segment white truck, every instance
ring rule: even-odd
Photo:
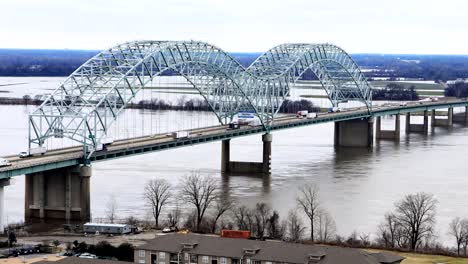
[[[38,147],[34,148],[31,148],[27,151],[20,152],[18,156],[21,158],[24,158],[36,155],[43,155],[45,154],[47,150],[46,147]]]
[[[319,117],[318,116],[318,114],[314,112],[312,113],[308,113],[307,115],[307,119],[311,119]]]
[[[296,114],[296,117],[299,118],[305,118],[307,117],[309,112],[307,111],[309,110],[300,110],[302,111],[298,111]]]
[[[189,132],[187,131],[175,131],[177,132],[172,132],[172,136],[174,140],[175,139],[188,138],[189,136]]]
[[[9,166],[12,164],[9,162],[10,161],[4,158],[0,158],[0,167]]]

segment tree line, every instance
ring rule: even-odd
[[[150,100],[142,100],[135,104],[130,104],[127,108],[149,109],[154,110],[174,110],[197,111],[211,111],[211,107],[209,103],[204,99],[192,98],[188,99],[184,96],[174,103],[166,101],[162,99],[154,98]],[[278,112],[281,113],[295,113],[302,110],[307,110],[310,112],[319,112],[320,108],[314,105],[312,101],[304,99],[299,100],[295,100],[285,99],[282,104]]]
[[[223,229],[246,230],[251,232],[251,236],[257,239],[277,239],[287,241],[321,243],[355,247],[372,247],[408,251],[429,252],[454,256],[454,252],[437,242],[437,235],[435,231],[437,205],[438,201],[432,194],[422,192],[405,196],[394,204],[393,210],[385,214],[377,229],[376,237],[372,239],[370,234],[359,234],[355,231],[348,238],[340,236],[337,232],[335,220],[324,206],[320,198],[319,189],[315,184],[309,184],[299,187],[297,191],[296,203],[283,218],[277,210],[264,203],[260,202],[251,207],[239,204],[222,193],[214,178],[194,173],[183,178],[180,190],[176,191],[166,180],[156,179],[148,181],[145,187],[144,198],[151,210],[156,229],[162,226],[181,227],[197,232],[206,233],[217,233]],[[456,217],[450,224],[448,234],[456,240],[457,248],[456,254],[460,256],[462,248],[466,257],[468,242],[468,220]],[[184,217],[180,206],[183,202],[186,213]],[[165,219],[161,220],[161,215],[165,215]],[[168,205],[172,205],[170,210]]]
[[[407,101],[412,101],[419,100],[419,97],[417,93],[414,85],[410,86],[409,88],[405,88],[403,85],[394,83],[388,83],[385,88],[378,88],[372,90],[372,100],[385,100],[392,101],[390,100]]]
[[[443,81],[452,80],[459,78],[468,78],[468,56],[449,55],[445,56],[431,55],[388,55],[383,56],[379,54],[351,54],[353,58],[359,66],[376,70],[370,71],[364,73],[368,78],[379,77],[394,77],[421,78],[425,80],[439,80]],[[98,51],[70,50],[30,50],[8,49],[0,49],[0,76],[67,76],[90,58],[98,53]],[[262,53],[231,53],[231,55],[241,63],[244,67],[248,67]],[[317,79],[315,75],[309,71],[305,73],[304,79]]]
[[[456,83],[448,85],[444,92],[444,95],[448,97],[451,97],[464,98],[468,97],[468,83],[464,82],[456,82]]]

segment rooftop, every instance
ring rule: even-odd
[[[177,253],[182,252],[188,252],[193,254],[233,258],[241,258],[247,255],[253,260],[257,260],[275,262],[300,263],[341,264],[339,263],[354,264],[380,264],[399,263],[403,257],[389,253],[368,253],[358,249],[345,248],[332,246],[318,245],[309,245],[276,241],[261,241],[244,239],[224,238],[220,237],[194,234],[171,234],[164,235],[148,241],[147,244],[137,247],[139,249]],[[196,245],[192,248],[184,247],[184,244],[191,244]]]

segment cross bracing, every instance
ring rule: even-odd
[[[343,101],[354,100],[360,101],[369,107],[371,103],[371,88],[359,68],[349,55],[339,47],[329,44],[285,44],[277,46],[266,52],[246,69],[226,52],[208,43],[193,41],[137,41],[121,44],[101,52],[82,65],[74,72],[50,95],[48,99],[29,116],[30,144],[43,145],[46,140],[52,137],[65,137],[91,147],[98,145],[101,138],[106,135],[109,128],[123,110],[152,79],[169,71],[174,72],[184,77],[205,99],[222,124],[227,123],[240,111],[253,111],[259,118],[267,131],[283,101],[289,94],[290,88],[307,70],[311,70],[318,78],[333,105]]]

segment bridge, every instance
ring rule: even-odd
[[[379,139],[400,139],[400,114],[406,114],[406,132],[428,133],[430,111],[432,126],[451,126],[453,122],[468,122],[468,101],[459,99],[444,99],[439,101],[377,106],[372,105],[372,89],[364,76],[349,55],[340,48],[330,44],[290,44],[280,45],[266,52],[246,69],[227,53],[216,47],[207,43],[191,41],[140,41],[121,44],[99,53],[81,66],[64,81],[49,97],[46,101],[29,115],[29,147],[43,146],[49,141],[65,138],[76,145],[58,149],[50,149],[43,155],[21,158],[14,155],[5,157],[11,162],[10,166],[0,167],[0,219],[2,219],[3,201],[3,187],[8,185],[10,177],[26,175],[25,218],[60,219],[86,221],[91,218],[89,189],[91,174],[91,163],[111,159],[216,141],[222,141],[221,171],[225,173],[270,173],[272,131],[331,122],[335,122],[335,145],[343,147],[371,147],[375,137]],[[104,150],[98,148],[121,113],[135,98],[138,93],[156,77],[166,74],[175,74],[183,77],[199,92],[219,121],[219,125],[215,126],[189,129],[189,137],[175,138],[165,133],[125,139],[115,141]],[[358,101],[362,106],[331,113],[319,113],[317,117],[300,119],[293,115],[277,115],[282,103],[289,95],[291,87],[306,71],[311,71],[319,80],[333,106],[349,101]],[[239,162],[230,160],[230,139],[262,133],[263,147],[263,162]],[[250,111],[260,122],[256,125],[242,125],[236,130],[228,126],[240,111]],[[381,130],[380,118],[386,115],[396,115],[395,129],[391,131]],[[423,113],[423,124],[411,124],[411,113]],[[436,109],[447,109],[447,118],[441,119],[436,118]],[[453,109],[463,107],[466,112],[455,115]],[[374,134],[374,118],[377,122]]]

